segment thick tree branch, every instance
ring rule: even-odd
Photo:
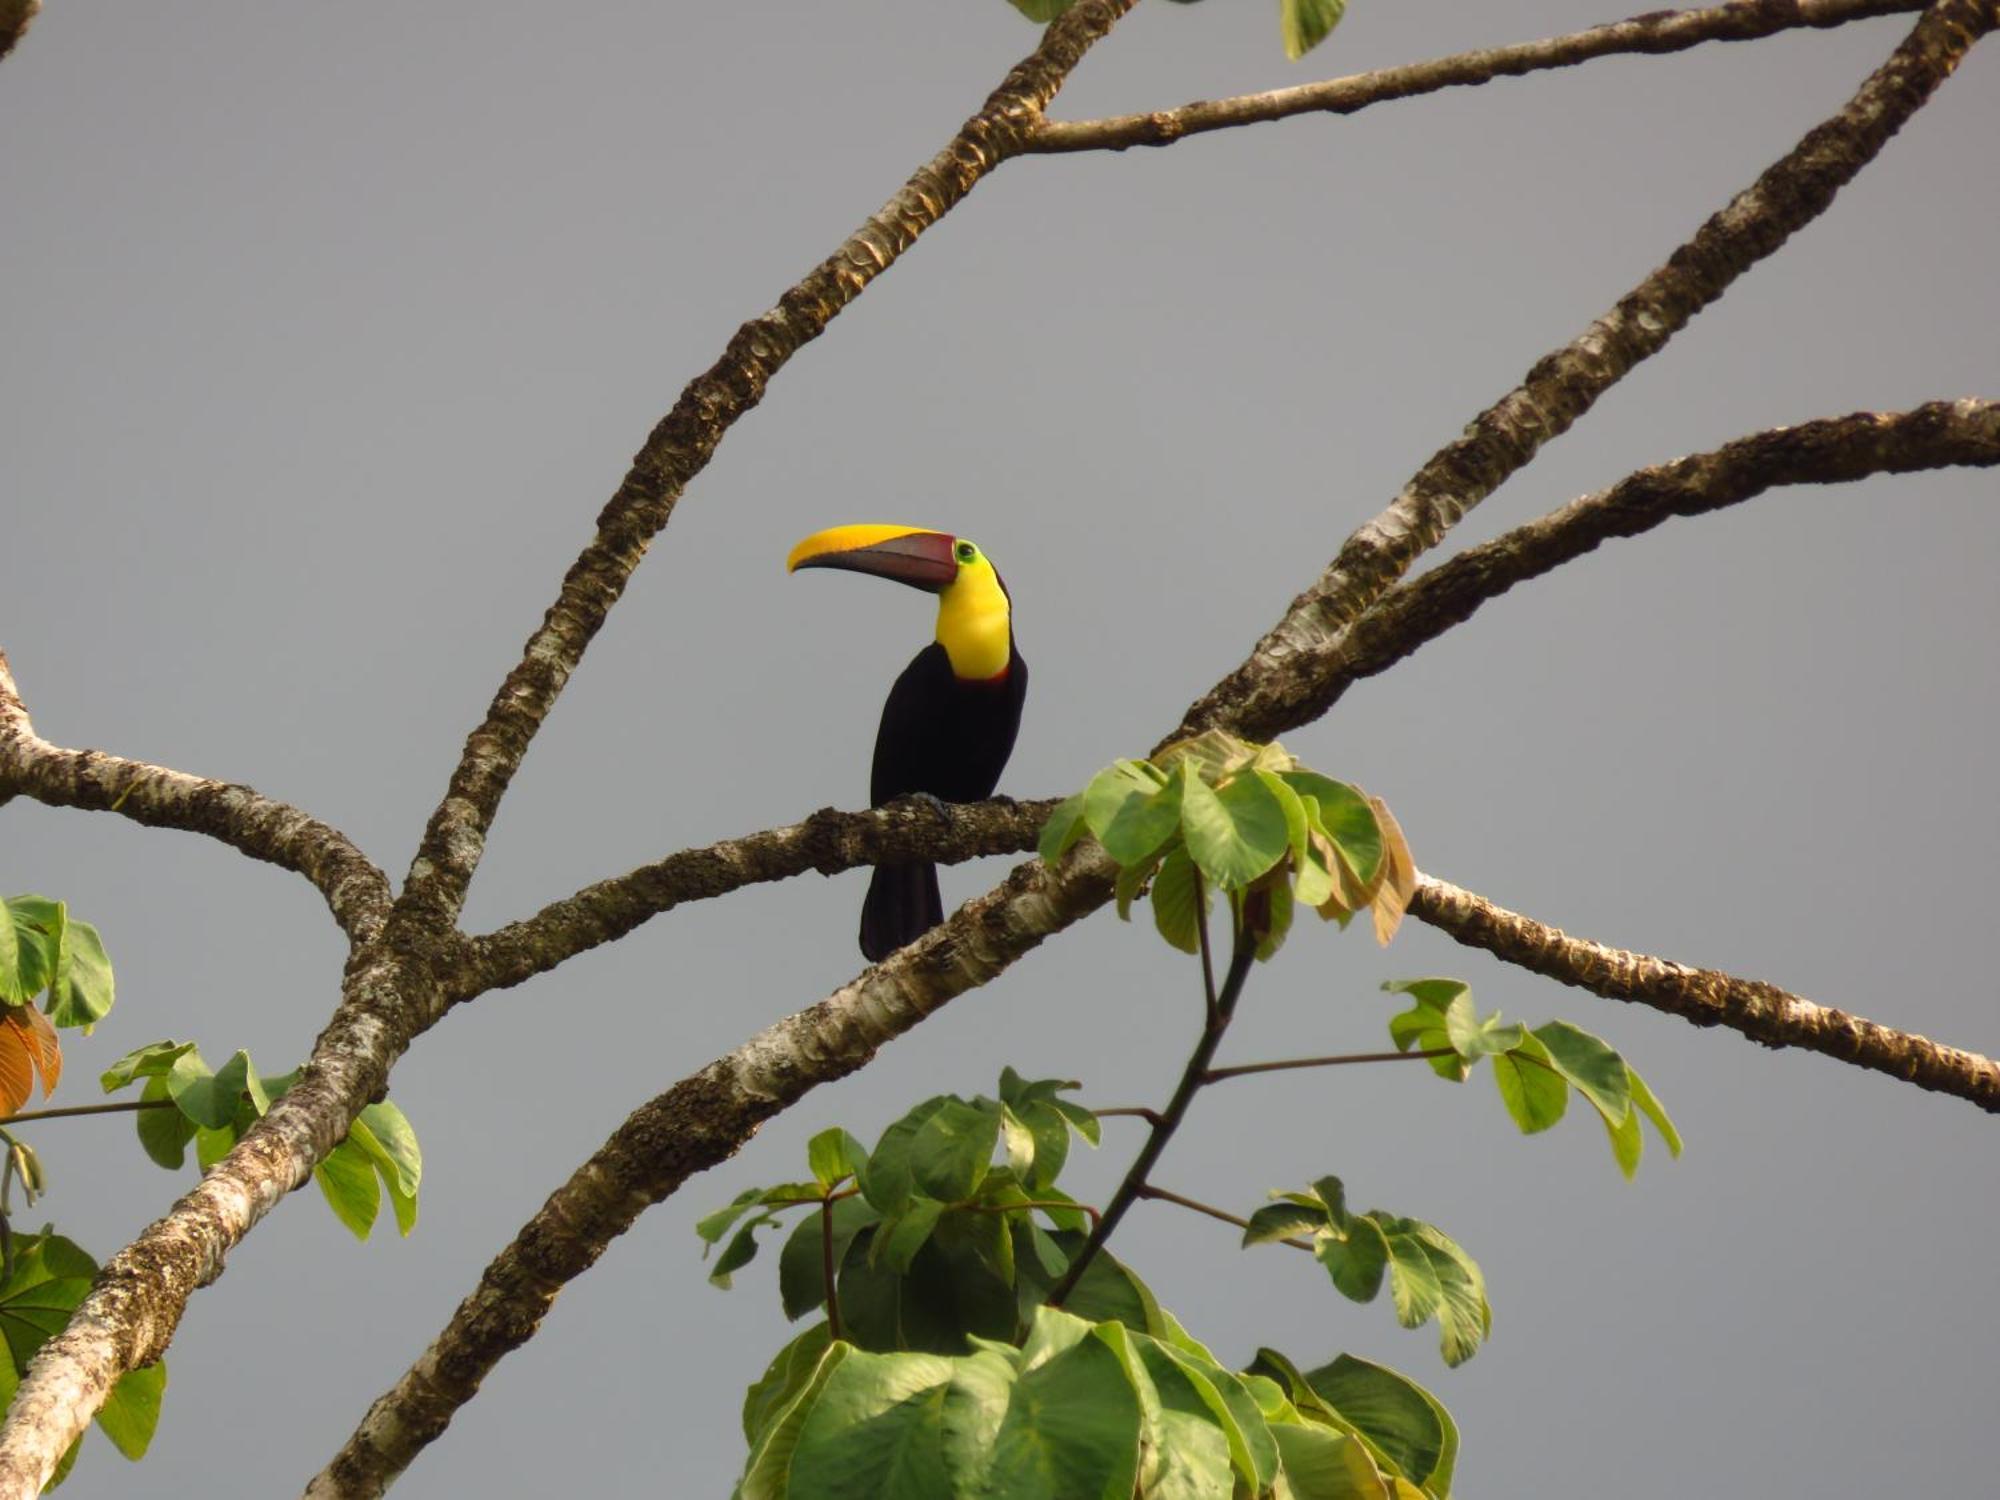
[[[1441,880],[1422,875],[1408,912],[1467,946],[1481,948],[1513,964],[1607,998],[1644,1004],[1680,1016],[1698,1026],[1726,1026],[1775,1049],[1796,1046],[1970,1101],[1988,1112],[2000,1113],[2000,1062],[1817,1004],[1769,984],[1608,947],[1568,935]]]
[[[1392,589],[1364,614],[1314,666],[1315,685],[1307,701],[1324,712],[1358,679],[1378,674],[1473,615],[1485,601],[1591,551],[1607,539],[1640,535],[1674,517],[1704,514],[1756,497],[1775,487],[1852,481],[1878,474],[1912,472],[1943,467],[2000,465],[2000,401],[1966,400],[1930,403],[1905,413],[1861,413],[1757,433],[1711,451],[1636,472],[1608,490],[1573,502],[1462,553],[1423,576]]]
[[[413,911],[441,931],[455,921],[502,796],[554,702],[690,480],[704,468],[729,427],[759,402],[772,377],[992,170],[1015,154],[1073,67],[1137,0],[1084,0],[1049,26],[1038,49],[1020,63],[942,151],[914,174],[899,193],[765,313],[742,325],[715,366],[692,382],[642,446],[622,484],[598,517],[596,535],[571,567],[553,604],[468,741],[444,799],[430,821],[404,890]]]
[[[671,1194],[687,1177],[733,1155],[761,1123],[817,1085],[854,1071],[881,1044],[1110,899],[1115,869],[1094,843],[1075,848],[1056,872],[1032,860],[928,934],[815,1007],[795,1015],[642,1108],[549,1201],[493,1263],[436,1341],[384,1396],[306,1493],[316,1497],[377,1496],[446,1425],[499,1359],[530,1337],[566,1280],[590,1266],[645,1208]],[[1841,113],[1811,134],[1585,335],[1537,364],[1520,386],[1423,468],[1391,506],[1350,538],[1331,567],[1237,671],[1191,708],[1176,736],[1215,724],[1265,738],[1305,721],[1313,710],[1306,664],[1454,522],[1739,274],[1816,214],[1944,80],[1975,39],[2000,22],[2000,0],[1940,0]]]
[[[341,929],[357,944],[378,933],[390,906],[387,877],[338,830],[240,784],[215,781],[89,749],[73,750],[53,745],[37,736],[12,676],[4,651],[0,651],[0,806],[18,793],[50,806],[115,812],[142,824],[204,834],[254,858],[301,874],[322,894]]]
[[[471,940],[468,961],[446,979],[447,998],[454,1003],[491,989],[509,987],[551,969],[580,952],[620,938],[648,920],[685,902],[714,898],[749,885],[792,877],[814,869],[828,875],[887,859],[924,859],[948,864],[986,855],[1019,853],[1034,848],[1041,826],[1057,804],[1054,799],[1022,803],[1004,799],[948,806],[909,801],[851,814],[824,808],[802,822],[678,853],[610,880],[589,886],[524,920]]]
[[[1320,660],[1338,648],[1344,631],[1426,550],[1549,441],[1563,433],[1626,373],[1655,352],[1739,277],[1828,207],[1839,189],[1866,165],[1955,68],[1973,42],[1996,24],[1996,0],[1937,0],[1888,60],[1867,79],[1845,108],[1812,131],[1583,334],[1540,360],[1518,385],[1422,467],[1388,508],[1349,538],[1336,558],[1236,670],[1190,710],[1174,738],[1222,725],[1253,739],[1269,739],[1310,715]]]
[[[1044,121],[1032,131],[1024,150],[1040,154],[1168,145],[1191,135],[1307,114],[1351,114],[1378,103],[1574,65],[1605,56],[1680,52],[1708,42],[1752,40],[1799,28],[1834,28],[1856,20],[1923,9],[1924,0],[1734,0],[1728,4],[1697,10],[1653,12],[1568,35],[1466,53],[1324,81],[1213,101],[1199,101],[1169,110],[1082,121]]]

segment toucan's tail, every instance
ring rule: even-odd
[[[879,865],[875,869],[863,908],[860,929],[860,946],[867,960],[877,963],[944,920],[935,864],[928,861]]]

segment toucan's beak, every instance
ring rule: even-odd
[[[829,528],[805,538],[792,549],[787,561],[788,572],[807,567],[830,567],[870,573],[936,593],[955,581],[959,567],[955,557],[955,535],[905,526],[860,524]]]

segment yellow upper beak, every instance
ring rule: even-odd
[[[806,537],[793,548],[787,559],[788,572],[804,567],[830,567],[870,573],[934,592],[949,586],[957,577],[956,537],[951,534],[916,527],[870,523],[833,527]]]

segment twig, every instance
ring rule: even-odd
[[[1248,1231],[1252,1226],[1250,1221],[1221,1209],[1147,1183],[1138,1190],[1138,1197],[1168,1202]],[[1314,1247],[1307,1241],[1294,1237],[1286,1237],[1273,1242],[1312,1253]]]
[[[1257,939],[1247,931],[1248,923],[1240,918],[1234,924],[1235,934],[1230,962],[1218,995],[1205,975],[1205,988],[1211,996],[1204,1028],[1175,1090],[1115,1193],[1110,1198],[1092,1235],[1048,1294],[1047,1305],[1060,1308],[1146,1185],[1149,1173],[1181,1124],[1232,1019],[1256,952]]]
[[[1655,12],[1558,37],[1469,52],[1366,73],[1153,112],[1082,121],[1045,121],[1032,132],[1024,150],[1034,154],[1168,145],[1192,135],[1308,114],[1348,115],[1379,103],[1572,65],[1611,55],[1673,53],[1711,42],[1753,40],[1804,27],[1834,28],[1855,20],[1921,9],[1925,0],[1740,0],[1708,9]]]
[[[1679,1016],[1699,1026],[1726,1026],[1773,1048],[1798,1047],[1896,1077],[1925,1089],[1960,1097],[1989,1112],[2000,1113],[2000,1062],[1811,1002],[1769,984],[1605,946],[1568,935],[1441,880],[1421,875],[1408,912],[1466,945],[1481,948],[1515,965],[1608,998],[1644,1004]]]
[[[1365,1063],[1380,1063],[1430,1059],[1456,1055],[1453,1048],[1446,1047],[1406,1052],[1389,1051],[1279,1060],[1211,1069],[1204,1076],[1204,1083],[1219,1082],[1230,1078],[1284,1070],[1325,1067]]]
[[[25,1111],[0,1118],[0,1127],[41,1120],[153,1110],[179,1108],[173,1099],[131,1100],[80,1106],[56,1107]]]

